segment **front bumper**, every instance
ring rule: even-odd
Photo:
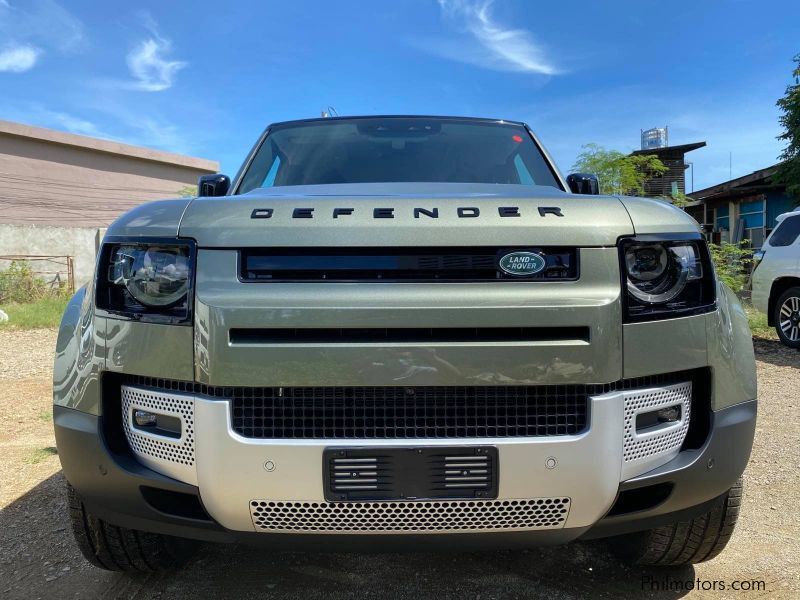
[[[102,418],[57,406],[54,415],[57,440],[66,478],[80,493],[92,513],[116,525],[211,541],[253,541],[276,545],[287,549],[308,544],[315,548],[374,547],[378,537],[381,549],[417,543],[422,539],[427,543],[463,548],[479,546],[519,546],[566,542],[581,537],[603,537],[653,527],[704,511],[707,504],[726,492],[742,473],[749,457],[755,424],[756,402],[745,402],[713,413],[711,432],[700,449],[680,451],[664,465],[622,482],[622,423],[619,399],[612,395],[593,399],[592,420],[597,425],[581,436],[529,441],[480,439],[477,444],[498,446],[502,473],[499,498],[509,501],[555,495],[570,498],[568,515],[561,526],[522,531],[513,529],[439,533],[355,532],[340,534],[256,532],[250,509],[254,500],[267,498],[322,505],[321,478],[321,451],[330,441],[300,440],[280,443],[243,439],[230,429],[226,402],[198,400],[195,412],[195,433],[205,441],[197,447],[197,486],[159,474],[127,454],[113,451],[104,438]],[[176,502],[153,501],[153,491],[163,491]],[[640,502],[651,490],[658,490],[658,503]],[[183,510],[192,498],[198,510],[188,513]],[[557,457],[557,469],[547,469],[548,458]],[[263,468],[268,459],[276,466],[271,473]],[[455,440],[445,440],[444,445],[453,446]],[[477,440],[460,440],[475,445]]]

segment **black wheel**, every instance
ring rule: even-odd
[[[638,565],[653,566],[676,566],[699,563],[713,559],[725,548],[733,533],[738,517],[742,495],[742,480],[740,480],[722,497],[717,502],[712,510],[693,519],[679,522],[647,531],[610,538],[609,543],[613,552],[624,561]]]
[[[84,557],[95,566],[111,571],[140,572],[166,571],[180,566],[190,558],[199,544],[193,541],[114,526],[91,515],[72,486],[67,483],[67,498],[70,520],[75,539]]]
[[[785,291],[779,298],[775,306],[774,321],[776,330],[782,343],[793,348],[800,348],[800,287],[792,287]]]

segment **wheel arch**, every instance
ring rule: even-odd
[[[769,326],[775,326],[774,314],[778,298],[787,290],[796,286],[800,287],[800,277],[790,276],[783,277],[779,277],[773,281],[770,291],[768,303],[768,311],[767,313]]]

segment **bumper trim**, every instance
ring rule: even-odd
[[[584,535],[583,539],[601,538],[654,528],[659,526],[694,517],[707,511],[714,501],[728,491],[745,470],[750,456],[754,436],[757,412],[757,400],[751,400],[712,413],[711,433],[702,448],[694,450],[683,450],[671,461],[647,473],[621,483],[619,492],[667,483],[672,484],[672,492],[664,501],[650,509],[604,517]]]
[[[418,550],[421,544],[431,548],[466,550],[484,548],[506,548],[565,543],[577,538],[586,539],[607,537],[650,528],[692,517],[707,511],[714,500],[726,492],[743,472],[749,457],[755,426],[756,400],[739,404],[714,413],[712,433],[701,449],[682,451],[676,458],[661,467],[619,485],[619,491],[638,488],[663,482],[673,482],[673,491],[664,502],[649,510],[605,517],[591,527],[573,527],[555,530],[516,532],[484,532],[472,534],[344,535],[331,534],[324,537],[325,545],[318,534],[294,534],[229,531],[212,521],[177,517],[155,510],[143,498],[139,487],[146,486],[200,496],[197,488],[163,476],[143,466],[129,456],[109,452],[107,443],[102,434],[102,418],[62,406],[54,406],[54,422],[60,457],[66,477],[77,490],[93,514],[115,525],[212,542],[244,542],[285,550],[392,550],[405,549]],[[715,461],[712,469],[707,468],[711,458]]]

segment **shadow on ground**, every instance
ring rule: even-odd
[[[753,342],[756,359],[759,361],[771,364],[778,367],[789,367],[800,368],[800,350],[788,347],[776,340],[772,340],[761,338],[754,338]]]
[[[285,554],[237,545],[204,546],[196,558],[178,573],[137,576],[110,573],[90,567],[79,554],[65,519],[64,477],[59,473],[44,481],[0,512],[0,595],[4,598],[242,598],[410,598],[421,600],[428,598],[625,598],[664,597],[664,593],[642,586],[643,578],[693,580],[695,576],[692,568],[652,572],[629,568],[608,557],[601,542],[583,543],[524,551],[497,551],[482,553],[337,554],[333,553]]]

